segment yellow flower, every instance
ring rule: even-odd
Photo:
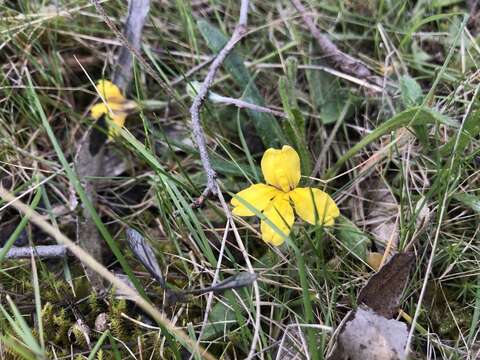
[[[125,98],[118,87],[108,80],[99,80],[96,86],[96,89],[103,101],[94,105],[90,111],[92,117],[96,120],[100,119],[104,115],[108,116],[108,119],[121,128],[124,124],[129,111],[136,107],[136,103]],[[109,126],[108,134],[110,139],[114,137],[118,132],[117,128]]]
[[[294,211],[301,218],[311,224],[320,224],[324,226],[333,226],[335,218],[339,216],[339,210],[333,199],[326,193],[316,188],[302,187],[297,187],[301,179],[300,166],[300,159],[296,151],[291,146],[283,146],[282,150],[270,148],[265,152],[261,161],[261,167],[266,183],[254,184],[236,194],[231,203],[234,207],[232,214],[239,216],[252,216],[256,214],[249,208],[253,208],[262,213],[277,229],[270,226],[266,221],[262,220],[261,225],[262,240],[276,246],[283,244],[285,237],[289,235],[294,221]],[[278,229],[282,231],[284,235],[278,233]]]

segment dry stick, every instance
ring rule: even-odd
[[[150,0],[129,0],[128,9],[128,15],[124,31],[129,46],[125,45],[121,47],[117,61],[117,67],[113,75],[112,81],[125,93],[132,78],[133,55],[131,49],[138,52],[140,49],[142,32],[150,6]]]
[[[229,97],[225,97],[217,94],[210,94],[209,100],[216,103],[220,103],[228,105],[233,105],[239,108],[244,108],[263,113],[268,113],[274,116],[283,118],[287,117],[286,113],[272,109],[267,107],[261,106],[238,99]]]
[[[208,196],[216,191],[216,174],[212,167],[207,150],[205,136],[203,129],[200,122],[200,110],[207,97],[210,88],[213,83],[216,73],[228,54],[232,51],[234,47],[243,37],[246,33],[247,19],[249,0],[242,0],[239,21],[231,37],[222,50],[218,54],[209,66],[209,70],[191,106],[190,110],[192,121],[192,127],[194,139],[197,144],[202,164],[207,176],[207,184],[205,189],[197,200],[195,205],[200,206]]]
[[[309,29],[312,35],[316,39],[320,49],[330,62],[335,65],[335,67],[339,68],[344,72],[358,77],[364,79],[372,76],[370,70],[359,60],[354,58],[338,49],[336,45],[327,37],[321,33],[315,25],[311,16],[307,14],[307,10],[303,5],[300,0],[291,0],[292,3],[301,15],[305,24]]]
[[[174,324],[159,311],[143,298],[133,289],[121,280],[113,275],[109,270],[96,260],[87,252],[80,247],[45,220],[35,211],[19,200],[13,195],[2,187],[0,187],[0,198],[6,201],[10,201],[13,207],[30,219],[31,223],[32,222],[63,245],[83,263],[128,296],[134,302],[153,318],[156,322],[164,327],[183,343],[187,345],[192,350],[196,348],[196,343],[182,331],[176,328]],[[200,348],[199,352],[204,357],[211,360],[217,359],[204,349]]]
[[[12,247],[6,254],[5,259],[25,259],[30,258],[32,254],[41,258],[47,259],[48,258],[64,258],[67,254],[67,248],[63,245],[42,245],[44,246],[22,247]],[[0,247],[0,252],[2,250]]]
[[[216,174],[211,165],[206,145],[205,136],[203,129],[200,122],[200,109],[208,95],[209,89],[213,82],[216,73],[226,57],[234,47],[243,37],[246,34],[249,0],[242,0],[238,25],[236,27],[232,36],[210,65],[209,70],[190,109],[192,121],[193,134],[198,147],[203,167],[207,176],[207,186],[198,200],[196,205],[201,204],[206,197],[212,193],[217,195],[224,211],[233,229],[236,240],[244,258],[249,272],[253,273],[254,271],[246,250],[236,227],[231,213],[216,180]],[[256,316],[254,328],[254,333],[250,350],[247,359],[252,359],[254,355],[257,343],[259,339],[260,325],[260,293],[258,283],[256,280],[253,284],[256,301]]]
[[[117,67],[113,75],[113,82],[125,93],[132,76],[132,70],[133,60],[132,51],[138,53],[140,47],[142,30],[149,10],[150,0],[129,0],[128,13],[127,20],[125,24],[125,35],[121,34],[119,35],[125,42],[120,51],[117,63]],[[99,140],[94,136],[96,129],[91,128],[85,133],[75,158],[75,166],[78,176],[84,187],[86,193],[92,204],[96,204],[96,184],[89,179],[100,175],[103,169],[104,159],[104,142],[106,139]],[[103,247],[104,243],[88,210],[83,209],[82,215],[79,218],[77,231],[79,244],[90,251],[94,258],[101,261]],[[91,283],[94,290],[98,291],[103,289],[102,279],[95,273],[86,268],[85,272]],[[97,7],[104,17],[106,22],[114,26],[105,14],[98,2],[94,2]],[[96,152],[92,153],[91,148],[91,144],[99,147]],[[98,141],[98,146],[91,143]],[[118,31],[115,27],[114,32]]]

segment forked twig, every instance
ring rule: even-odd
[[[206,145],[205,134],[200,122],[200,110],[206,99],[210,88],[213,83],[216,74],[218,70],[227,56],[233,49],[238,42],[243,38],[246,33],[247,25],[247,20],[249,0],[242,0],[239,21],[231,37],[224,47],[210,64],[208,72],[190,108],[190,112],[192,120],[192,127],[193,135],[199,151],[201,161],[207,177],[207,184],[205,189],[195,203],[194,206],[200,206],[209,195],[216,193],[216,174],[212,167]]]
[[[209,89],[213,83],[216,73],[229,53],[233,50],[234,46],[245,36],[247,28],[247,24],[249,0],[242,0],[240,10],[239,21],[230,39],[209,66],[208,72],[194,99],[190,109],[192,120],[193,135],[198,147],[202,164],[207,176],[207,185],[201,196],[194,205],[201,205],[204,200],[211,194],[217,195],[228,220],[232,227],[236,240],[244,258],[249,272],[254,274],[254,270],[241,238],[236,227],[231,213],[221,191],[218,183],[216,179],[216,174],[211,165],[206,145],[205,134],[200,122],[200,110],[208,95]],[[255,279],[253,285],[256,301],[256,315],[254,327],[254,333],[249,353],[246,359],[252,359],[259,339],[260,325],[260,293],[258,283]],[[199,337],[198,342],[202,339]]]

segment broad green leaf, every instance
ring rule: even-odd
[[[421,104],[423,96],[423,92],[422,89],[416,80],[409,76],[405,75],[400,78],[400,84],[401,96],[404,106],[408,108]]]
[[[366,262],[367,250],[371,242],[368,236],[363,232],[351,221],[344,216],[340,216],[336,222],[336,235],[345,247],[353,254],[357,256]]]
[[[251,103],[261,106],[265,106],[265,102],[243,62],[243,59],[235,49],[228,55],[223,64],[224,68],[230,73],[235,81],[240,87],[242,91],[244,100]],[[262,113],[248,109],[245,110],[252,120],[258,135],[266,147],[279,147],[287,142],[278,121],[270,114]],[[228,37],[222,33],[219,29],[206,21],[200,20],[197,25],[208,46],[214,53],[218,53],[228,41]]]
[[[202,339],[211,339],[215,337],[224,333],[227,328],[228,330],[232,324],[236,323],[236,317],[234,309],[228,306],[223,302],[217,302],[212,308],[209,317],[209,323],[205,327]]]
[[[321,120],[323,124],[330,124],[334,123],[338,120],[348,98],[348,94],[346,92],[340,85],[339,79],[325,72],[318,70],[307,70],[307,78],[309,86],[310,96],[312,102],[315,108],[318,112]]]
[[[297,150],[301,159],[302,173],[307,175],[311,173],[311,162],[312,162],[305,137],[305,121],[300,111],[296,105],[296,101],[292,100],[294,89],[294,87],[290,80],[286,77],[281,77],[279,81],[279,90],[284,110],[287,115],[287,120],[284,124],[284,131],[291,143]]]
[[[474,195],[469,193],[459,193],[455,195],[454,194],[454,199],[458,201],[475,212],[480,214],[480,197]]]

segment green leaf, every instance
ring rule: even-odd
[[[409,76],[405,75],[400,78],[400,85],[401,95],[402,101],[405,107],[408,108],[421,104],[423,97],[423,93],[422,89],[416,80]]]
[[[223,64],[225,68],[232,76],[235,81],[240,87],[245,101],[261,106],[265,106],[265,102],[243,62],[243,58],[234,50],[228,55]],[[280,147],[280,145],[285,144],[286,140],[281,128],[276,119],[270,114],[262,113],[248,109],[245,110],[253,122],[257,133],[266,147]],[[214,53],[218,53],[228,41],[228,37],[221,32],[218,28],[203,20],[198,20],[197,25],[208,46]]]
[[[363,232],[351,221],[344,216],[340,216],[336,222],[336,235],[340,240],[344,246],[348,249],[348,251],[357,256],[362,260],[366,261],[367,250],[371,242],[368,236]]]
[[[204,333],[203,334],[202,339],[211,339],[225,332],[225,329],[229,329],[232,324],[236,323],[236,317],[234,309],[228,306],[223,302],[219,301],[213,306],[209,316],[209,320],[210,322],[205,325]]]
[[[284,124],[285,133],[287,136],[291,144],[295,147],[299,154],[301,161],[302,173],[308,175],[311,173],[311,164],[312,162],[305,136],[305,121],[300,111],[296,105],[296,101],[292,100],[294,87],[293,85],[287,77],[281,77],[279,81],[279,90],[284,110],[287,115],[287,120]]]
[[[348,99],[348,95],[340,85],[339,79],[323,71],[317,70],[307,70],[307,78],[309,86],[311,100],[316,110],[319,112],[320,118],[323,124],[331,124],[337,121]]]
[[[457,154],[461,153],[465,150],[472,140],[480,134],[480,111],[476,110],[471,112],[465,120],[462,132],[460,136],[456,150]],[[456,136],[452,136],[450,140],[444,145],[440,149],[440,155],[445,156],[450,155],[454,148],[456,140]]]
[[[475,212],[479,214],[480,214],[480,197],[474,195],[469,193],[458,193],[453,196],[455,200],[459,201],[461,203]]]

